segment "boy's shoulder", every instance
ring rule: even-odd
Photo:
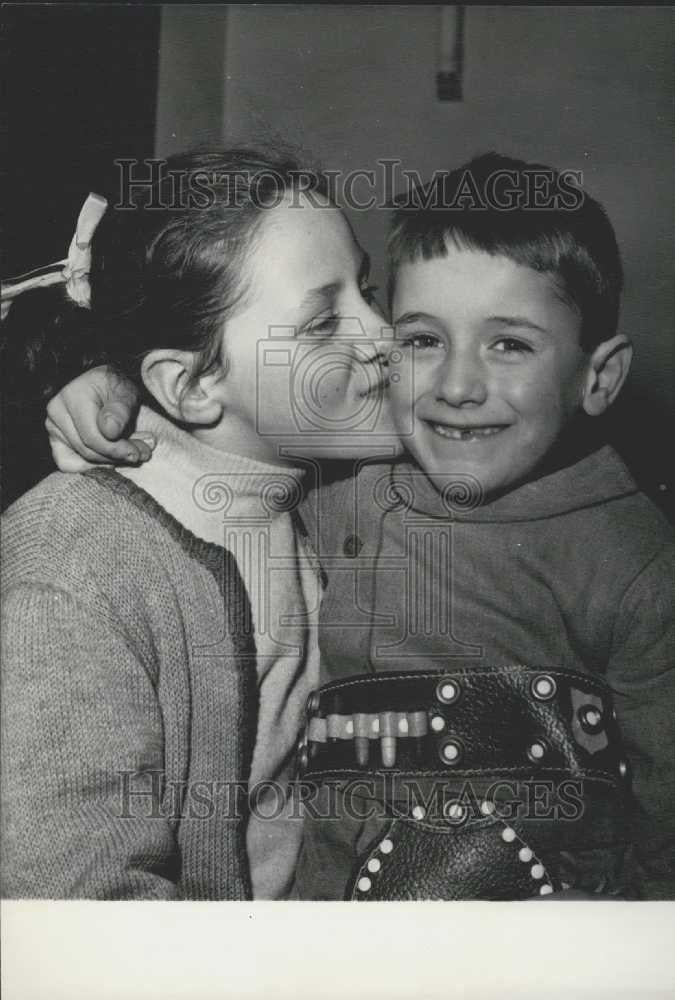
[[[613,448],[607,445],[570,468],[567,475],[570,491],[567,501],[571,515],[577,514],[579,522],[587,521],[590,530],[613,536],[625,551],[633,546],[666,546],[675,542],[675,531],[663,512],[638,486],[623,460]]]

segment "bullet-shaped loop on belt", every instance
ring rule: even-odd
[[[394,767],[396,759],[397,712],[379,712],[381,754],[383,767]]]

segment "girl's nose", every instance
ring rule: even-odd
[[[460,407],[466,405],[479,405],[485,402],[487,395],[487,387],[485,375],[480,359],[471,354],[449,352],[439,369],[436,387],[436,399],[455,407]]]

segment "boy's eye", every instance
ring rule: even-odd
[[[532,347],[525,342],[515,338],[502,338],[494,344],[494,349],[501,353],[508,354],[520,354],[532,352]]]

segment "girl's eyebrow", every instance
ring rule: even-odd
[[[300,309],[322,307],[334,299],[344,286],[344,282],[340,281],[327,284],[310,289],[304,296],[300,305]]]
[[[318,306],[325,306],[327,302],[331,301],[344,289],[345,285],[344,281],[340,280],[310,289],[304,296],[300,305],[300,309],[309,308],[315,308]],[[370,273],[370,257],[364,250],[361,255],[358,277],[360,281]]]

